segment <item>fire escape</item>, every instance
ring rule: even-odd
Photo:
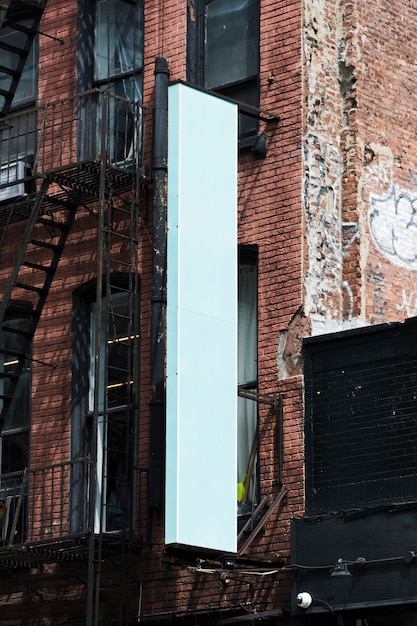
[[[138,503],[146,485],[146,471],[138,468],[131,440],[138,440],[138,352],[139,330],[138,245],[141,210],[141,191],[148,182],[143,159],[143,136],[149,113],[144,106],[100,90],[94,90],[36,108],[9,114],[10,106],[47,0],[4,0],[0,7],[0,34],[3,27],[16,30],[15,44],[0,42],[0,47],[16,58],[13,66],[0,65],[0,75],[9,76],[8,86],[0,90],[1,113],[0,124],[0,242],[13,239],[13,228],[25,226],[0,303],[0,431],[4,426],[17,389],[31,355],[31,346],[60,260],[77,213],[81,210],[96,218],[97,238],[97,278],[96,301],[104,304],[97,307],[94,341],[94,397],[91,411],[93,447],[86,457],[40,467],[33,465],[20,472],[0,476],[0,506],[3,516],[0,538],[0,567],[15,565],[25,567],[64,560],[85,560],[86,566],[87,624],[101,623],[103,602],[113,593],[114,618],[111,622],[119,625],[129,623],[132,583],[130,565],[133,551],[144,544],[147,533],[146,518]],[[111,525],[107,493],[116,481],[129,494],[117,528]],[[69,493],[78,490],[83,510],[75,525],[71,519],[73,505]],[[12,19],[18,10],[29,9],[31,23],[23,26]],[[10,309],[20,311],[27,321],[23,328],[10,322]],[[107,461],[115,447],[120,460],[117,476],[112,475],[113,468]],[[122,284],[113,278],[120,271],[129,278]],[[107,575],[110,570],[118,584],[109,585]],[[119,299],[127,303],[122,309],[116,305]]]
[[[10,37],[0,40],[0,73],[5,77],[0,92],[0,115],[6,115],[9,111],[35,36],[38,31],[47,0],[2,0],[0,7],[0,32],[7,27]]]

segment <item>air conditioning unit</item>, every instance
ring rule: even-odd
[[[0,167],[0,202],[15,199],[26,195],[24,178],[28,175],[28,166],[22,159],[5,164]],[[16,182],[16,184],[10,184]]]

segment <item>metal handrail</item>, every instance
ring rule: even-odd
[[[144,163],[143,139],[145,132],[145,126],[151,110],[148,106],[100,89],[92,89],[67,98],[60,99],[40,106],[12,113],[0,120],[0,159],[1,177],[0,188],[16,185],[17,182],[44,176],[51,172],[90,161],[98,163],[104,161],[121,169],[143,167]],[[7,180],[7,165],[22,160],[27,167],[24,174],[17,181],[14,175],[11,180]],[[100,154],[103,141],[106,146],[106,154]]]
[[[64,538],[87,535],[93,530],[88,517],[89,506],[88,499],[90,481],[94,475],[92,457],[81,457],[71,461],[51,464],[0,475],[0,545],[9,549],[14,546],[58,541]],[[139,494],[140,510],[136,511],[131,536],[145,536],[146,532],[145,506],[147,470],[137,469],[138,483],[135,488]],[[131,501],[135,501],[133,492]]]

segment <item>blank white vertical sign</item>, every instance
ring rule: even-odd
[[[237,107],[233,103],[178,82],[169,87],[168,134],[168,192],[167,363],[166,486],[165,534],[166,544],[178,544],[228,552],[236,552],[237,509],[236,505],[237,405]]]

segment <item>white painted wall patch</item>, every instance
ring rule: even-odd
[[[368,218],[371,235],[378,250],[395,265],[412,270],[417,270],[417,196],[407,189],[401,188],[397,185],[392,185],[388,193],[384,195],[370,194],[370,206]]]

